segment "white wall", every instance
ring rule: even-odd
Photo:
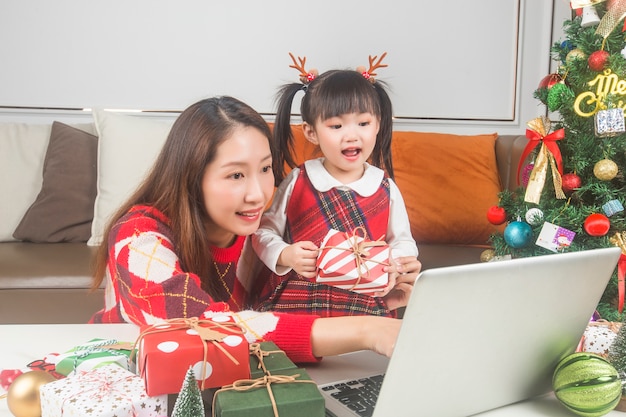
[[[297,80],[297,72],[290,68],[288,52],[307,57],[307,67],[321,70],[367,65],[367,56],[388,52],[387,67],[378,70],[379,78],[390,83],[398,130],[522,133],[527,121],[546,111],[532,96],[540,80],[550,72],[550,47],[553,41],[553,17],[560,28],[563,17],[558,16],[566,0],[503,0],[391,1],[383,4],[366,0],[323,0],[295,3],[288,0],[217,2],[202,0],[109,0],[103,3],[80,0],[2,0],[0,6],[0,120],[84,119],[90,115],[69,109],[96,107],[179,111],[202,97],[226,93],[240,98],[271,118],[277,86]]]

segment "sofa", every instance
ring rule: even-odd
[[[159,117],[124,114],[95,109],[85,123],[71,123],[58,120],[48,123],[0,122],[0,297],[0,323],[84,323],[104,304],[103,287],[90,293],[92,257],[102,238],[102,230],[110,214],[138,184],[156,157],[175,117]],[[524,135],[461,135],[395,130],[393,141],[393,164],[396,182],[403,194],[423,269],[479,262],[483,253],[489,246],[489,236],[503,227],[490,224],[486,219],[487,208],[497,204],[499,190],[516,188],[518,162],[527,141]],[[298,161],[315,156],[316,151],[302,136],[300,126],[293,125]]]

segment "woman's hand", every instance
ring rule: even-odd
[[[371,350],[379,354],[390,357],[393,351],[402,321],[398,319],[375,316],[343,316],[341,317],[319,318],[314,321],[311,333],[312,354],[318,357],[329,356],[364,350]]]
[[[396,258],[392,260],[391,265],[385,268],[389,274],[389,284],[387,288],[376,296],[383,296],[389,310],[394,310],[406,306],[411,295],[414,284],[421,269],[421,263],[416,257],[410,256]]]

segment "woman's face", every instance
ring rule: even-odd
[[[272,170],[272,159],[268,139],[257,129],[250,127],[239,127],[218,147],[216,157],[206,168],[202,183],[204,204],[210,220],[206,226],[211,244],[221,247],[227,247],[232,243],[236,235],[242,236],[252,234],[259,226],[261,216],[274,191],[274,178]]]

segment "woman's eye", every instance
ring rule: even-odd
[[[273,171],[272,170],[272,166],[270,165],[263,167],[262,171],[265,173]]]
[[[242,173],[236,173],[231,175],[231,178],[236,179],[240,179],[244,176],[243,175]]]

